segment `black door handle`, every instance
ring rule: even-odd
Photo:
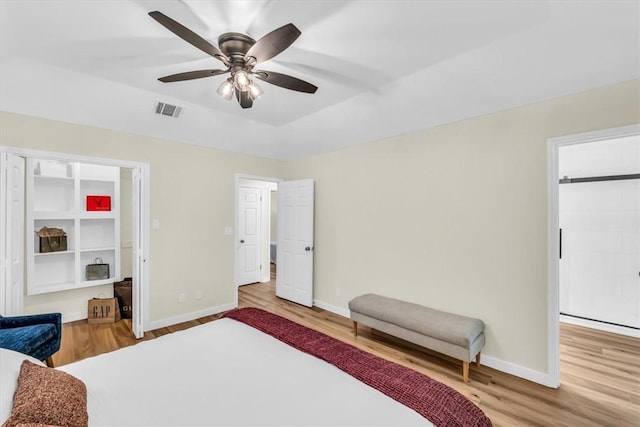
[[[559,259],[562,259],[562,228],[560,228],[559,231]]]
[[[244,240],[240,240],[240,243],[245,243],[245,241]]]
[[[305,251],[311,251],[312,248],[308,246],[306,248],[305,246]]]

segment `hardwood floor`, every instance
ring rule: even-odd
[[[310,309],[275,297],[275,286],[273,282],[244,286],[239,289],[239,307],[257,306],[327,334],[384,358],[412,368],[448,385],[462,393],[484,410],[496,426],[640,426],[640,340],[561,323],[561,388],[550,389],[486,367],[471,366],[469,384],[462,383],[459,362],[370,330],[366,326],[359,327],[359,338],[353,338],[350,320],[315,307]],[[129,329],[129,321],[123,320],[113,325],[88,325],[84,320],[63,325],[63,338],[61,350],[54,356],[54,363],[58,366],[136,343]],[[216,315],[145,333],[144,341],[214,320],[221,316]]]

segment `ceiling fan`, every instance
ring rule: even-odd
[[[235,95],[242,108],[251,108],[253,104],[263,93],[262,89],[253,81],[253,77],[283,88],[306,93],[316,93],[317,87],[298,78],[284,74],[263,70],[255,70],[255,66],[276,56],[286,49],[300,36],[301,32],[291,22],[265,35],[257,41],[245,34],[230,32],[220,35],[218,39],[218,48],[203,38],[181,24],[158,11],[153,11],[148,14],[162,25],[184,40],[222,62],[228,68],[190,71],[161,77],[157,80],[165,83],[210,77],[227,73],[232,75],[218,87],[217,93],[229,101]]]

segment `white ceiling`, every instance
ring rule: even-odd
[[[0,110],[275,158],[290,159],[341,149],[349,146],[640,77],[640,4],[639,0],[534,1],[379,1],[231,1],[199,0],[159,1],[134,0],[108,1],[0,0]],[[222,64],[174,35],[146,14],[154,10],[161,11],[217,45],[217,35],[227,31],[244,32],[257,39],[276,28],[292,21],[303,33],[290,48],[258,68],[286,73],[306,80],[320,87],[315,95],[298,93],[260,82],[265,93],[250,110],[241,109],[236,101],[226,101],[214,92],[225,76],[164,84],[157,77],[196,69],[221,68]],[[157,101],[176,104],[185,108],[179,120],[154,114]]]

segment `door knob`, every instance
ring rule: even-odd
[[[240,243],[245,243],[245,241],[244,240],[240,240]]]
[[[305,246],[305,251],[311,251],[312,248],[308,246],[306,248]]]

